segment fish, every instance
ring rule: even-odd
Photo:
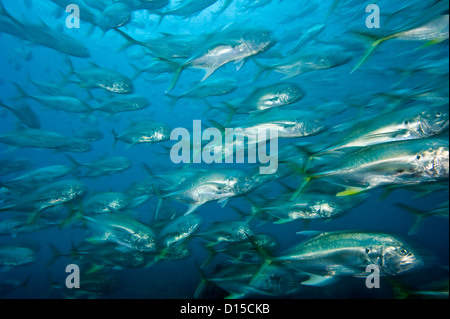
[[[36,261],[36,252],[32,249],[27,247],[17,246],[8,246],[2,245],[0,248],[0,266],[4,270],[8,270],[15,267],[26,265],[30,264]]]
[[[158,242],[160,243],[161,247],[166,248],[185,240],[190,237],[196,232],[199,227],[201,223],[201,219],[198,215],[194,214],[183,216],[178,217],[173,220],[169,221],[158,233]]]
[[[277,131],[279,138],[296,138],[312,136],[319,134],[325,131],[326,125],[321,115],[295,110],[282,109],[284,110],[270,110],[255,115],[245,121],[237,121],[229,123],[230,126],[242,128],[244,136],[256,136],[260,130],[272,130]],[[261,142],[261,137],[258,138]]]
[[[255,88],[251,94],[247,98],[240,102],[235,106],[228,102],[227,104],[233,111],[233,113],[249,113],[284,107],[295,103],[303,99],[305,95],[304,90],[300,88],[296,83],[284,82],[262,87]]]
[[[114,114],[122,112],[128,112],[133,111],[142,110],[150,106],[150,103],[145,97],[137,95],[127,95],[123,96],[115,97],[106,101],[99,106],[94,108],[94,110],[109,114]]]
[[[175,103],[181,99],[189,99],[198,100],[203,99],[207,97],[225,95],[235,91],[238,87],[237,81],[235,79],[225,78],[219,78],[211,80],[202,82],[195,84],[192,88],[185,92],[177,96],[173,95],[167,93],[166,96],[173,100]]]
[[[87,222],[88,229],[89,228],[95,236],[89,239],[90,242],[109,242],[114,243],[126,249],[141,252],[152,252],[156,250],[156,236],[153,230],[148,225],[144,224],[137,220],[125,215],[113,214],[98,214],[94,216],[85,216],[81,217]]]
[[[33,80],[29,78],[28,81],[32,83],[42,94],[48,96],[48,95],[61,96],[73,96],[74,94],[73,90],[68,89],[60,84],[47,82],[37,81]]]
[[[217,2],[217,0],[189,0],[182,2],[175,7],[165,11],[154,11],[154,13],[160,16],[160,19],[157,25],[161,24],[164,18],[169,15],[174,16],[178,16],[184,18],[189,18],[203,11]]]
[[[86,190],[86,185],[83,183],[75,179],[65,180],[51,182],[46,185],[40,187],[18,199],[14,202],[0,207],[0,211],[22,211],[29,212],[29,224],[33,224],[37,219],[42,211],[48,208],[55,206],[62,205],[75,200],[84,194]]]
[[[391,142],[426,138],[441,134],[448,130],[449,124],[449,115],[446,106],[431,107],[424,110],[416,105],[415,106],[400,109],[395,111],[369,118],[353,125],[341,138],[334,142],[332,146],[325,149],[316,154],[318,156],[349,148],[358,148],[379,144]]]
[[[272,71],[286,75],[282,80],[292,79],[303,74],[314,71],[331,69],[345,65],[353,59],[352,54],[348,50],[341,46],[333,45],[322,45],[317,47],[311,47],[307,50],[301,50],[294,54],[285,58],[274,64],[270,65],[266,65],[256,62],[260,69],[255,78],[259,78],[264,72]]]
[[[205,81],[217,70],[221,67],[231,62],[238,64],[239,70],[245,61],[245,60],[265,52],[271,48],[275,44],[270,31],[263,30],[227,29],[215,35],[203,49],[197,54],[191,57],[184,63],[180,65],[172,61],[166,61],[173,64],[175,70],[174,77],[167,92],[172,90],[175,86],[182,71],[187,68],[201,69],[205,71],[205,75],[201,81]]]
[[[346,190],[337,194],[339,196],[347,196],[378,187],[390,185],[406,185],[419,184],[444,180],[447,180],[449,175],[449,158],[448,143],[442,140],[436,139],[422,139],[420,140],[412,140],[379,144],[372,146],[363,148],[346,154],[341,161],[337,161],[326,169],[311,175],[307,180],[319,178],[337,178],[337,184],[341,183],[348,186]]]
[[[371,35],[361,34],[364,37],[369,37],[371,42],[370,45],[362,58],[353,68],[351,72],[352,73],[359,69],[361,65],[365,63],[379,45],[384,42],[393,39],[405,41],[421,41],[428,42],[426,46],[438,44],[448,39],[449,37],[449,14],[445,15],[442,15],[422,25],[408,29],[399,31],[389,35],[374,39]],[[426,16],[425,12],[423,16]]]
[[[53,2],[64,10],[71,4],[78,5],[80,13],[79,19],[92,25],[88,33],[90,35],[92,34],[94,27],[97,27],[104,33],[112,29],[118,28],[126,25],[131,19],[132,12],[134,8],[130,6],[130,3],[123,1],[98,2],[75,0],[76,1],[60,0],[52,0]]]
[[[11,146],[25,148],[33,148],[54,149],[60,151],[83,152],[91,151],[91,145],[88,141],[68,137],[57,132],[39,129],[23,128],[0,134],[0,142]]]
[[[209,252],[209,256],[201,266],[200,268],[202,268],[209,264],[214,258],[216,256],[220,254],[225,255],[232,258],[233,261],[239,261],[247,263],[257,263],[262,261],[258,253],[255,248],[255,246],[267,252],[273,252],[278,246],[278,240],[270,234],[262,233],[257,233],[252,236],[253,240],[253,244],[249,241],[223,242],[220,247],[214,246],[206,246]]]
[[[378,267],[381,276],[394,277],[410,272],[423,266],[423,258],[409,245],[393,235],[377,232],[335,231],[320,233],[312,237],[292,246],[277,256],[270,259],[269,264],[273,262],[283,264],[294,270],[310,275],[309,279],[300,284],[305,285],[317,286],[329,284],[334,279],[341,277],[367,277],[366,269],[370,264]]]
[[[33,170],[16,177],[3,182],[7,187],[20,188],[30,188],[37,187],[40,185],[54,181],[59,178],[69,175],[73,172],[73,167],[65,165],[53,165],[51,166],[47,166]]]
[[[394,294],[394,298],[399,299],[449,299],[449,279],[448,275],[420,286],[416,288],[412,288],[400,283],[396,281],[390,281],[393,287]]]
[[[85,178],[95,178],[108,175],[119,173],[126,170],[130,168],[132,164],[130,160],[126,157],[120,156],[104,157],[89,163],[81,163],[77,161],[69,155],[66,154],[66,156],[76,169],[82,167],[87,169],[87,173],[82,176]]]
[[[424,219],[434,216],[443,218],[448,219],[449,215],[449,201],[446,201],[429,210],[422,210],[405,204],[399,203],[394,205],[403,210],[411,213],[415,216],[415,220],[410,229],[408,233],[410,235],[417,234],[422,224]]]
[[[78,84],[82,87],[87,88],[99,88],[113,93],[120,94],[128,94],[133,92],[133,87],[132,80],[118,71],[112,70],[107,68],[101,67],[94,63],[90,61],[90,66],[91,67],[79,70],[75,70],[71,61],[68,58],[67,60],[69,67],[69,72],[68,76],[73,74],[77,76],[81,82]]]
[[[135,9],[137,10],[141,9],[152,10],[160,9],[165,7],[169,4],[169,0],[119,0],[120,2],[125,3],[126,3],[131,6]]]
[[[204,172],[200,172],[189,178],[177,186],[173,191],[168,194],[162,195],[161,199],[174,199],[178,201],[186,203],[189,207],[185,214],[186,215],[190,214],[195,211],[202,205],[208,202],[216,201],[224,207],[230,198],[242,195],[254,188],[251,177],[243,171],[234,169],[223,169],[221,170],[212,170]]]
[[[260,219],[266,219],[262,215],[267,214],[269,219],[275,224],[282,224],[298,220],[325,220],[338,217],[359,205],[367,199],[367,195],[361,193],[357,196],[347,197],[337,197],[333,194],[310,190],[291,201],[291,194],[287,194],[274,199],[267,200],[263,203],[252,206],[252,215],[256,216]]]
[[[97,141],[103,138],[104,136],[103,132],[100,130],[96,128],[84,128],[74,132],[74,137],[78,139],[85,140],[90,142]]]
[[[247,224],[246,222],[238,221],[231,221],[229,222],[216,222],[211,224],[204,232],[196,233],[194,237],[198,237],[207,242],[206,246],[209,247],[217,245],[223,242],[239,242],[248,241],[248,237],[254,233]]]
[[[37,232],[57,226],[60,223],[41,218],[41,216],[35,220],[31,225],[29,222],[29,217],[24,215],[20,215],[20,216],[0,221],[0,235],[9,235],[13,238],[17,238],[17,234],[33,234]]]
[[[166,141],[170,139],[171,130],[166,124],[155,122],[151,120],[143,120],[136,123],[131,123],[131,125],[121,133],[116,133],[115,130],[112,131],[115,141],[121,141],[130,145],[128,146],[131,147],[139,144],[148,143],[157,143]]]
[[[132,198],[131,198],[125,194],[114,192],[100,192],[92,195],[88,197],[83,200],[83,214],[85,215],[100,214],[117,213],[122,210],[133,207]]]
[[[48,264],[49,265],[53,264],[59,257],[68,257],[76,259],[79,264],[86,265],[88,274],[96,273],[111,268],[117,270],[130,269],[145,268],[148,264],[150,258],[148,255],[138,251],[118,251],[115,243],[108,242],[92,244],[88,242],[83,242],[76,246],[72,243],[72,247],[70,251],[66,252],[61,252],[54,244],[48,244],[51,250],[53,255]]]
[[[24,280],[20,280],[10,279],[4,280],[0,285],[0,297],[3,298],[7,297],[9,294],[17,290],[17,289],[24,288],[29,289],[29,284],[28,286],[29,281],[32,277],[30,276]]]
[[[44,106],[49,109],[63,111],[71,113],[88,113],[93,111],[89,104],[72,96],[36,96],[27,94],[18,84],[14,84],[19,93],[18,99],[28,98],[38,102]]]
[[[0,106],[5,108],[8,110],[21,121],[22,125],[23,124],[29,128],[36,129],[40,129],[41,125],[39,118],[33,110],[26,104],[21,104],[14,106],[16,107],[9,106],[0,101]]]
[[[34,165],[33,161],[31,159],[23,158],[15,158],[13,159],[0,159],[0,176],[6,175],[19,172],[24,170],[29,169]]]
[[[23,40],[53,49],[59,52],[70,56],[82,58],[87,58],[91,56],[89,51],[82,42],[63,33],[56,31],[40,20],[40,22],[36,24],[32,24],[29,22],[22,21],[14,17],[4,8],[3,3],[0,2],[0,11],[2,14],[2,20],[5,20],[8,27],[6,30],[11,34]],[[4,25],[1,29],[5,29]]]
[[[294,53],[299,51],[305,45],[309,42],[314,39],[319,35],[326,29],[326,25],[324,24],[319,24],[310,28],[304,33],[302,35],[295,45],[291,52]]]
[[[225,299],[242,299],[251,298],[256,296],[287,297],[295,292],[299,291],[304,288],[298,283],[307,278],[307,276],[299,272],[293,272],[285,267],[275,264],[271,264],[263,269],[255,281],[254,276],[258,271],[258,264],[234,264],[228,261],[223,268],[216,271],[211,275],[207,276],[199,269],[202,279],[194,294],[195,298],[201,298],[203,290],[206,284],[210,283],[218,286],[229,294]]]

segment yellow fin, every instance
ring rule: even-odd
[[[351,196],[354,195],[364,192],[367,189],[355,187],[349,187],[344,191],[337,193],[337,197]]]

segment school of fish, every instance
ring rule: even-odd
[[[364,288],[368,266],[378,266],[380,276],[391,286],[391,298],[448,298],[448,276],[411,289],[408,278],[430,267],[449,267],[433,256],[433,251],[410,237],[420,235],[424,220],[448,219],[449,141],[449,112],[448,65],[449,21],[447,0],[409,1],[401,4],[387,1],[201,0],[25,0],[23,5],[31,11],[39,9],[39,17],[29,18],[10,0],[0,0],[0,29],[1,63],[15,68],[12,72],[0,70],[0,298],[20,295],[36,298],[106,298],[119,295],[125,284],[120,273],[159,276],[153,270],[162,265],[191,265],[182,276],[196,279],[185,294],[163,295],[168,298],[305,298],[316,297],[331,287],[339,287],[352,280]],[[248,137],[261,130],[275,130],[278,134],[277,170],[272,174],[261,174],[256,164],[175,164],[171,162],[172,130],[182,125],[191,131],[193,119],[220,131],[225,140],[227,128],[242,128],[240,135]],[[383,210],[406,213],[401,228],[375,231],[349,226],[326,227],[350,214],[355,221],[381,192],[381,201],[395,200]],[[25,276],[8,275],[39,263],[43,249],[52,255],[44,261],[49,269],[46,292],[32,293],[33,271]],[[63,262],[80,266],[80,288],[69,290],[52,270]],[[382,27],[370,29],[366,26],[366,7],[374,1],[380,7]],[[446,199],[425,209],[413,206],[412,199],[430,197],[447,193]],[[66,8],[74,3],[79,9],[80,28],[68,29]],[[220,143],[202,144],[209,153],[215,153]],[[235,143],[230,146],[247,152],[251,146]],[[218,158],[223,159],[234,149],[224,149]],[[56,240],[39,235],[55,231]],[[266,137],[267,146],[275,142]]]

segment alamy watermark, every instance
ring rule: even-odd
[[[66,268],[65,273],[70,273],[66,278],[66,279],[65,283],[67,288],[70,289],[76,288],[76,289],[80,288],[80,269],[78,265],[74,264],[68,264]]]
[[[268,166],[260,166],[260,174],[275,174],[278,169],[278,130],[272,128],[268,129],[264,128],[225,128],[223,131],[217,128],[208,128],[202,132],[202,124],[201,120],[193,120],[193,128],[192,141],[190,132],[184,128],[177,128],[172,131],[170,139],[179,141],[172,148],[170,152],[171,161],[175,164],[185,163],[186,164],[194,163],[198,164],[202,163],[211,164],[213,163],[220,164],[244,163],[255,164],[259,161],[262,165],[268,164]],[[209,142],[205,146],[203,142]],[[266,153],[269,148],[269,154]]]
[[[371,273],[366,279],[366,286],[369,290],[374,288],[379,289],[380,287],[380,267],[374,264],[371,264],[366,267],[366,272]]]
[[[71,4],[66,7],[66,12],[70,13],[70,14],[66,19],[66,27],[70,29],[75,28],[80,28],[80,10],[79,6],[74,4]]]
[[[380,22],[380,9],[378,5],[374,4],[371,4],[366,7],[366,12],[371,14],[366,18],[366,27],[370,29],[375,28],[379,28],[381,27]]]

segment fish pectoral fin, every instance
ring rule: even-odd
[[[349,187],[345,190],[336,194],[337,197],[342,197],[355,195],[363,192],[367,190],[365,188],[353,187]]]
[[[93,236],[88,238],[85,240],[92,244],[100,244],[105,242],[105,239],[101,237],[95,236]]]
[[[91,274],[99,272],[105,269],[105,267],[104,265],[100,265],[95,263],[93,263],[88,269],[86,273],[87,274]]]
[[[241,299],[245,298],[246,295],[244,294],[231,293],[231,294],[223,298],[226,299],[231,299],[229,300],[237,299]]]
[[[115,250],[125,253],[127,253],[133,251],[133,250],[125,246],[119,246],[115,247]]]
[[[310,286],[323,286],[331,284],[335,279],[334,277],[328,276],[321,276],[317,275],[309,274],[310,278],[307,280],[303,282],[301,282],[301,285]]]
[[[221,204],[221,207],[224,208],[228,202],[229,198],[225,198],[218,200],[218,203]]]
[[[440,43],[448,39],[446,38],[437,38],[439,39],[434,39],[430,41],[429,41],[423,45],[418,48],[417,50],[424,49],[429,47]]]
[[[277,225],[281,224],[285,224],[290,222],[293,220],[287,219],[280,219],[274,222],[273,223],[273,224],[277,224]]]
[[[202,205],[200,204],[190,204],[188,209],[184,215],[186,215],[190,214],[196,210]]]
[[[298,235],[309,237],[312,237],[317,236],[322,234],[326,234],[325,232],[321,231],[300,231],[295,233]]]
[[[217,69],[218,68],[208,68],[204,70],[206,71],[205,75],[201,81],[202,82],[208,79]]]
[[[236,71],[239,71],[243,66],[245,62],[245,60],[243,59],[241,60],[239,60],[235,61],[236,67]]]

